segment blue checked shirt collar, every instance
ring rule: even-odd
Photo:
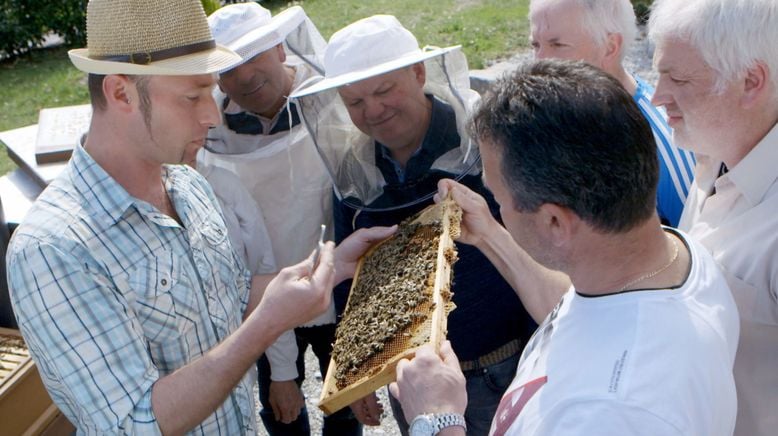
[[[116,223],[133,204],[135,200],[131,195],[99,166],[79,143],[75,148],[71,160],[71,165],[67,166],[68,175],[74,188],[85,198],[84,204],[90,216],[107,215]]]

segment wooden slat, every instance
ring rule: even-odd
[[[27,356],[16,354],[5,354],[0,357],[0,361],[9,363],[10,364],[15,364],[17,365],[29,359],[29,356]]]

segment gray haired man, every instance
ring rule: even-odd
[[[695,152],[699,159],[696,175],[679,227],[701,242],[712,253],[724,272],[737,304],[741,321],[741,337],[734,369],[738,398],[737,436],[773,436],[778,428],[778,371],[778,212],[778,85],[778,3],[773,0],[691,0],[682,2],[662,0],[656,2],[649,22],[650,36],[656,44],[655,66],[661,74],[653,102],[666,108],[676,143]]]

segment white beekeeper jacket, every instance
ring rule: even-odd
[[[262,211],[256,220],[262,221],[267,230],[274,259],[279,269],[300,262],[309,256],[318,243],[321,224],[326,224],[328,229],[327,239],[332,239],[332,185],[307,131],[301,123],[294,124],[291,129],[268,135],[241,134],[234,132],[223,123],[209,131],[208,142],[228,144],[231,150],[251,150],[234,154],[213,152],[217,147],[202,150],[198,158],[198,168],[205,170],[211,167],[222,168],[236,175]],[[278,381],[291,379],[297,376],[295,361],[297,354],[297,346],[293,334],[281,336],[281,344],[277,343],[266,352],[271,365],[271,379]],[[297,60],[295,56],[288,56],[287,64],[296,68],[295,87],[311,76],[317,73],[305,63]],[[311,326],[335,323],[335,310],[333,302],[326,312],[306,325]],[[229,114],[244,111],[233,102],[229,102],[224,112]],[[215,99],[220,108],[224,106],[225,95],[216,88]],[[265,245],[266,241],[255,239],[245,243]],[[248,251],[261,251],[260,247],[247,247]],[[289,112],[282,111],[281,115],[288,116]]]

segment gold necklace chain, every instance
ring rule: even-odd
[[[674,238],[667,236],[673,243],[674,249],[674,253],[670,261],[658,269],[654,271],[641,276],[636,279],[629,282],[619,289],[619,292],[622,292],[626,290],[630,287],[640,282],[651,278],[662,272],[671,266],[677,259],[679,255],[679,249],[678,244]]]

